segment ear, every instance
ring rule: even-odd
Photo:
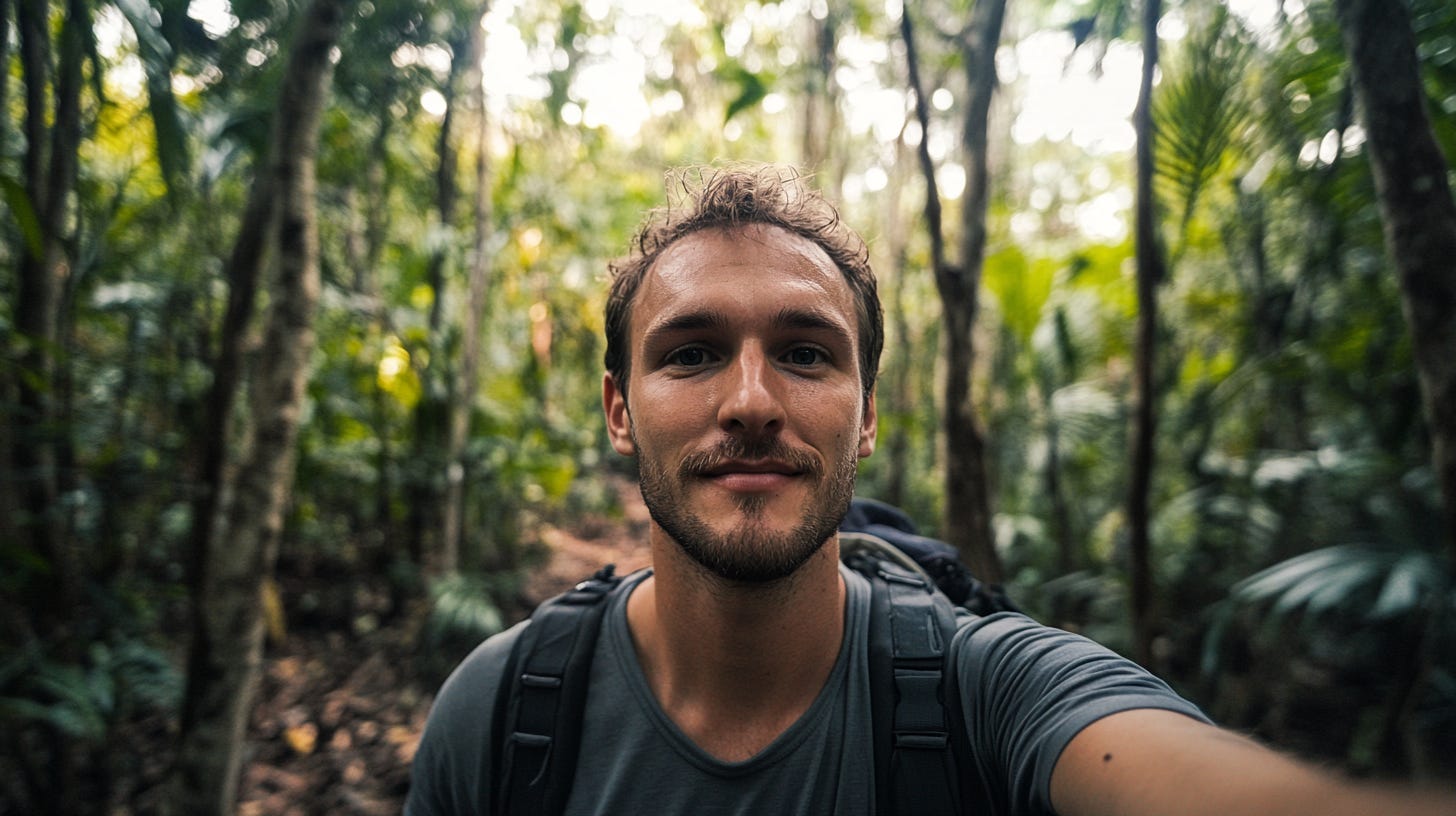
[[[865,402],[862,419],[862,425],[860,430],[858,456],[862,458],[867,458],[874,452],[877,438],[877,413],[875,396],[872,392]]]
[[[625,390],[619,387],[611,374],[607,372],[603,379],[602,394],[603,406],[609,438],[614,449],[622,455],[631,456],[636,453],[631,434],[631,417],[628,409]]]

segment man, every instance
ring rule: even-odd
[[[839,562],[837,526],[850,504],[858,460],[872,454],[876,441],[875,375],[882,343],[881,313],[864,245],[828,204],[790,175],[771,168],[707,170],[687,202],[659,214],[640,231],[629,258],[617,265],[608,304],[603,404],[613,449],[636,458],[648,510],[653,571],[630,576],[608,599],[592,663],[580,751],[567,813],[870,814],[876,802],[867,651],[870,585]],[[967,622],[953,656],[970,747],[965,780],[981,779],[998,812],[1078,814],[1453,813],[1450,801],[1347,785],[1208,724],[1200,712],[1146,672],[1093,643],[1009,613]],[[483,643],[441,689],[416,758],[408,815],[485,814],[496,796],[490,772],[499,751],[490,727],[504,664],[526,623]]]

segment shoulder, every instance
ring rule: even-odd
[[[489,767],[491,748],[490,743],[495,702],[512,649],[529,622],[525,621],[486,640],[468,655],[443,684],[433,705],[412,767],[410,791],[405,813],[409,816],[432,816],[436,814],[465,814],[477,812],[487,780],[482,778],[482,769]]]
[[[514,645],[529,624],[527,620],[489,638],[474,649],[451,674],[442,686],[431,712],[431,727],[438,721],[453,720],[457,715],[481,712],[488,716],[507,661]]]
[[[957,653],[963,663],[969,658],[975,658],[975,666],[979,671],[996,668],[1006,661],[1064,660],[1105,656],[1116,657],[1110,650],[1082,636],[1042,624],[1020,613],[1003,612],[985,616],[969,616],[963,619],[956,636]]]
[[[1018,613],[1002,613],[966,620],[953,641],[954,659],[967,738],[992,794],[1014,812],[1050,813],[1050,776],[1063,749],[1082,729],[1112,714],[1136,709],[1160,709],[1178,712],[1205,722],[1203,713],[1156,676],[1104,646],[1079,635],[1042,625]]]
[[[1041,624],[1019,613],[999,613],[984,617],[973,617],[963,624],[956,637],[956,661],[963,678],[978,681],[983,689],[1036,694],[1080,690],[1102,696],[1123,696],[1140,699],[1159,699],[1166,695],[1181,709],[1194,709],[1192,705],[1178,697],[1166,683],[1137,664],[1085,637]]]

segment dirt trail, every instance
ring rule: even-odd
[[[613,483],[623,515],[618,520],[590,519],[570,529],[547,526],[540,531],[540,539],[546,546],[550,555],[546,565],[527,580],[523,593],[531,606],[568,588],[608,563],[616,564],[618,574],[624,574],[650,564],[650,554],[646,543],[649,516],[635,483],[624,479]]]
[[[436,682],[418,677],[415,658],[421,616],[405,616],[415,621],[352,636],[338,631],[292,633],[284,644],[269,647],[263,684],[249,724],[249,755],[243,774],[239,811],[241,816],[391,816],[400,813],[408,788],[409,770],[436,688]],[[567,528],[543,526],[536,534],[549,553],[546,563],[526,581],[521,594],[529,606],[564,590],[607,563],[615,563],[622,574],[648,564],[646,541],[648,516],[634,483],[622,480],[615,484],[624,513],[619,518],[589,517]]]

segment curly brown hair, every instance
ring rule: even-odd
[[[737,227],[754,224],[775,226],[804,237],[822,248],[843,274],[856,300],[860,372],[865,401],[873,393],[883,342],[883,316],[865,242],[842,221],[836,208],[814,189],[797,170],[779,165],[735,165],[728,166],[690,167],[668,173],[669,196],[677,189],[677,200],[651,212],[634,237],[628,256],[609,265],[613,278],[605,310],[606,350],[604,364],[624,394],[630,370],[629,333],[632,303],[646,274],[667,248],[685,236],[704,229]]]

